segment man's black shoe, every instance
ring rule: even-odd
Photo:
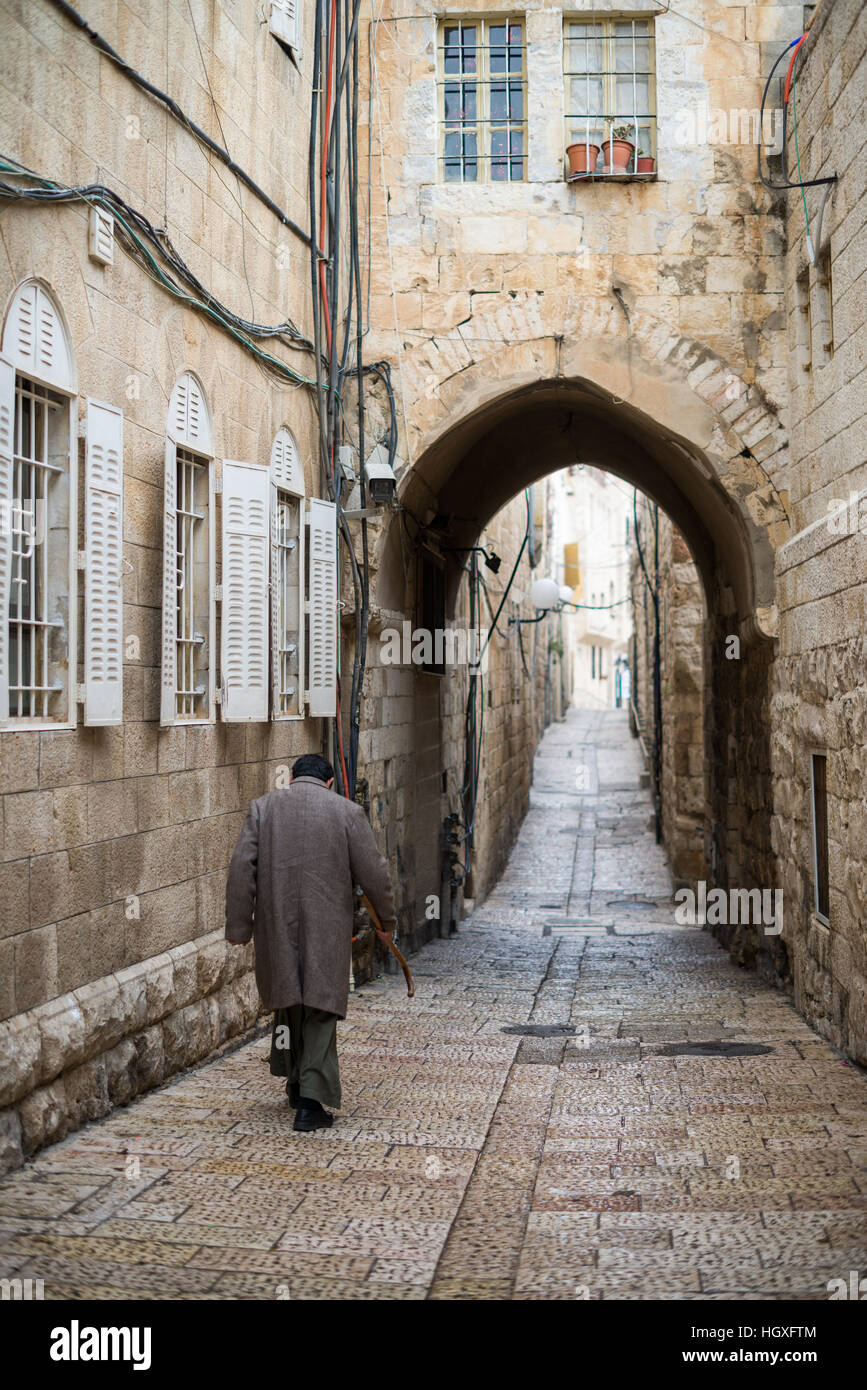
[[[333,1115],[321,1107],[317,1109],[310,1108],[303,1103],[299,1105],[293,1127],[295,1131],[307,1132],[330,1127],[333,1123]]]
[[[299,1083],[294,1083],[287,1080],[285,1089],[291,1106],[297,1109],[300,1097],[300,1088]]]

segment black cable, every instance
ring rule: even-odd
[[[233,160],[226,149],[213,140],[207,133],[187,116],[175,100],[141,75],[65,0],[49,0],[52,4],[83,32],[98,49],[124,70],[130,79],[143,90],[166,106],[173,116],[226,165],[274,214],[278,220],[306,244],[310,244],[312,238],[270,198],[242,167]]]
[[[527,524],[525,533],[505,589],[503,593],[483,648],[479,655],[480,662],[490,640],[491,634],[497,630],[497,622],[507,599],[514,580],[523,554],[529,540],[531,527],[531,517],[529,489],[525,489],[525,496],[527,515]],[[473,555],[473,562],[476,563],[476,554],[474,550]]]
[[[58,204],[81,202],[102,207],[115,218],[117,238],[125,251],[171,293],[184,298],[198,297],[197,307],[220,326],[226,328],[236,336],[243,334],[256,339],[276,339],[287,347],[312,351],[313,347],[290,319],[279,325],[266,325],[245,319],[227,308],[206,288],[182,258],[166,232],[153,226],[146,216],[127,202],[112,188],[98,183],[73,186],[57,184],[7,156],[0,155],[0,162],[11,174],[36,181],[40,186],[32,187],[0,182],[0,196],[13,201]],[[275,371],[283,370],[294,379],[299,379],[291,368],[273,358],[268,365]],[[137,243],[137,236],[147,243],[163,266],[153,259],[148,263],[149,250]],[[180,286],[172,278],[172,274],[180,281]]]
[[[782,191],[835,183],[839,180],[836,175],[805,181],[774,183],[764,177],[762,170],[762,140],[764,113],[770,86],[777,68],[782,60],[800,40],[796,39],[791,42],[778,56],[772,67],[764,88],[760,106],[757,151],[757,167],[759,179],[766,188],[775,191]],[[781,162],[784,172],[786,165],[788,96],[783,99]]]

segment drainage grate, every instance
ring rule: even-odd
[[[679,1043],[667,1044],[655,1050],[658,1056],[743,1057],[765,1055],[772,1053],[774,1049],[766,1045],[737,1042],[709,1041],[705,1042]]]
[[[576,1034],[576,1028],[570,1025],[560,1024],[526,1024],[524,1025],[506,1026],[501,1029],[502,1033],[525,1036],[545,1038],[572,1035]]]

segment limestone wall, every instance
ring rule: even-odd
[[[533,314],[545,318],[545,299],[558,293],[609,299],[616,285],[632,312],[643,311],[685,336],[698,339],[780,404],[786,394],[782,232],[777,203],[756,178],[753,115],[758,112],[768,51],[801,31],[801,5],[717,6],[686,0],[674,14],[641,0],[628,12],[655,14],[659,146],[656,182],[565,183],[563,10],[537,1],[501,4],[496,13],[525,20],[527,50],[528,180],[522,183],[443,183],[438,169],[437,20],[427,0],[387,0],[376,28],[376,80],[371,116],[374,162],[372,254],[372,317],[392,351],[447,333],[457,325],[471,352],[478,316],[532,304]],[[623,8],[610,0],[570,5],[569,15],[615,13]],[[459,8],[462,17],[491,13],[482,0],[469,0]],[[388,191],[386,227],[382,179]],[[713,129],[711,116],[726,113]]]
[[[867,376],[864,359],[867,283],[863,274],[867,179],[864,163],[867,11],[857,0],[826,0],[818,9],[796,70],[795,91],[802,177],[838,176],[819,223],[822,188],[805,190],[816,264],[810,262],[801,194],[788,193],[787,310],[791,354],[789,380],[792,454],[790,501],[793,537],[779,552],[777,571],[780,635],[773,693],[774,840],[785,897],[785,937],[792,955],[795,999],[807,1018],[830,1040],[863,1063],[867,1058],[867,822],[863,811],[867,770],[867,694],[865,690],[867,595]],[[811,753],[827,754],[830,909],[826,922],[817,914],[814,893]],[[790,117],[788,178],[798,179]],[[828,266],[833,320],[829,327],[826,307]]]
[[[704,728],[705,706],[705,633],[706,607],[701,582],[683,538],[663,512],[657,515],[644,497],[637,508],[642,550],[651,583],[658,583],[660,615],[660,673],[662,720],[660,795],[662,834],[675,884],[693,886],[699,878],[707,878],[708,778]],[[655,622],[653,602],[634,547],[632,570],[632,608],[635,625],[632,666],[634,699],[652,763],[652,750],[656,729],[653,689],[654,634]],[[656,567],[655,526],[659,522],[658,577]]]

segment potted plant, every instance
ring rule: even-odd
[[[603,142],[602,149],[603,160],[608,172],[626,173],[635,148],[634,142],[628,138],[632,132],[632,127],[625,125],[614,127],[611,139]]]
[[[599,153],[599,146],[588,141],[579,141],[567,146],[566,152],[569,163],[569,172],[570,176],[581,174],[594,173]]]
[[[643,150],[639,147],[636,153],[635,173],[653,173],[655,166],[655,160],[653,156],[646,155]]]

